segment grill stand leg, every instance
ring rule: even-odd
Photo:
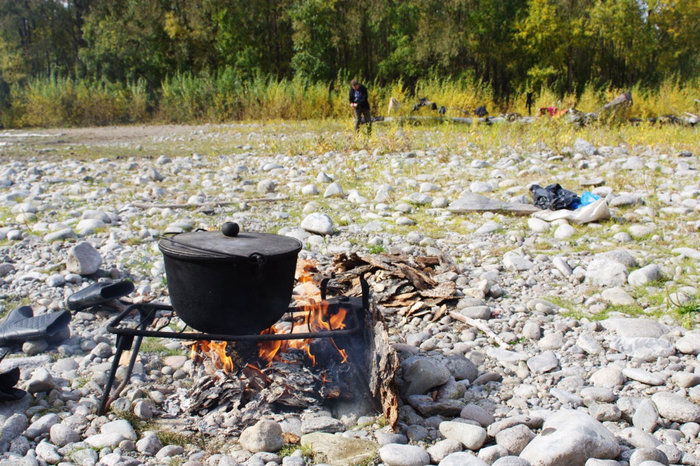
[[[128,335],[117,335],[116,348],[115,354],[114,354],[111,368],[107,383],[106,383],[101,401],[100,408],[98,414],[103,415],[109,406],[110,402],[110,392],[115,379],[117,369],[118,369],[122,353],[125,349],[127,350],[131,348],[133,340],[133,337]],[[132,359],[136,353],[135,351],[132,355]]]

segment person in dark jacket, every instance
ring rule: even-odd
[[[371,134],[371,121],[370,108],[368,98],[368,93],[366,87],[358,82],[355,78],[350,83],[351,86],[349,94],[349,101],[355,112],[355,131],[358,132],[360,123],[366,123],[368,126],[368,134]]]

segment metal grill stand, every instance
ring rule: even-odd
[[[104,414],[113,400],[117,398],[130,379],[143,338],[150,337],[197,341],[202,340],[212,341],[243,342],[276,341],[285,340],[346,337],[361,332],[364,328],[364,313],[368,310],[369,288],[367,282],[360,276],[362,297],[341,297],[326,299],[326,291],[329,278],[321,281],[321,299],[328,302],[328,314],[332,315],[342,308],[348,311],[347,328],[313,332],[293,333],[294,325],[287,334],[263,334],[229,335],[198,332],[185,325],[177,326],[183,330],[177,332],[163,330],[175,321],[181,322],[172,306],[160,303],[140,303],[129,306],[108,324],[107,330],[116,335],[116,347],[108,379],[100,403],[99,414]],[[124,379],[120,385],[111,393],[123,351],[133,349]],[[293,313],[302,310],[292,306],[286,313],[293,324]],[[139,316],[135,319],[130,317],[135,314]]]

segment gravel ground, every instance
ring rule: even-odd
[[[447,316],[433,320],[435,309],[416,317],[396,309],[382,309],[402,363],[398,378],[402,404],[397,432],[391,432],[378,414],[356,405],[313,408],[300,413],[265,412],[255,419],[215,410],[202,416],[183,415],[178,405],[200,372],[178,340],[160,340],[142,349],[134,377],[106,417],[96,413],[113,352],[114,338],[105,328],[113,313],[106,309],[73,312],[68,335],[28,341],[11,351],[0,365],[2,371],[20,367],[19,387],[30,392],[23,400],[0,403],[0,464],[152,464],[263,465],[267,464],[506,465],[613,465],[700,464],[700,334],[697,330],[700,245],[699,153],[619,142],[604,147],[579,138],[569,147],[500,145],[485,150],[458,132],[388,130],[377,126],[378,143],[356,143],[341,129],[322,130],[288,123],[272,125],[171,126],[1,132],[0,205],[0,305],[4,313],[29,304],[35,316],[66,310],[65,298],[98,280],[129,279],[135,283],[134,299],[168,300],[162,258],[155,243],[162,233],[218,228],[227,220],[239,222],[244,230],[281,233],[301,239],[305,246],[300,256],[329,265],[334,254],[354,252],[449,256],[457,267],[440,278],[454,282],[459,296],[447,307],[488,327],[488,334]],[[501,202],[529,203],[529,185],[557,183],[580,194],[584,189],[603,198],[611,217],[588,223],[499,212],[457,212],[458,201],[473,192]],[[300,437],[302,444],[282,445]]]

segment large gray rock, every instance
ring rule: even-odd
[[[675,344],[677,350],[682,353],[687,354],[700,354],[700,332],[693,332],[685,335],[678,340]]]
[[[622,286],[627,282],[628,274],[628,270],[626,266],[618,262],[607,259],[594,259],[589,265],[586,271],[586,280],[594,286],[607,287]]]
[[[527,365],[531,372],[535,374],[543,374],[550,371],[559,366],[559,362],[554,352],[550,351],[546,351],[542,353],[532,357],[527,360]]]
[[[106,434],[116,433],[120,435],[125,439],[136,441],[137,439],[137,435],[133,427],[127,420],[123,419],[119,419],[102,425],[101,429],[101,433]]]
[[[668,332],[668,328],[662,324],[654,320],[643,318],[612,318],[601,321],[601,325],[607,330],[612,331],[621,337],[642,337],[659,338]]]
[[[675,350],[674,345],[664,338],[633,337],[614,338],[610,343],[611,348],[630,357],[649,362],[654,361],[661,357],[666,357],[674,354]]]
[[[408,396],[415,394],[423,394],[432,388],[439,386],[447,382],[450,378],[450,371],[444,366],[429,358],[418,358],[407,364],[404,370],[404,379],[408,384],[405,394]]]
[[[633,286],[642,286],[660,279],[661,277],[661,271],[658,265],[654,264],[651,264],[634,271],[629,274],[628,279],[628,283]]]
[[[62,447],[70,443],[78,442],[80,439],[80,434],[70,427],[66,425],[62,424],[53,424],[50,429],[50,442],[60,447]]]
[[[450,439],[446,439],[437,442],[433,445],[427,449],[430,458],[433,463],[439,463],[443,459],[449,455],[453,453],[462,451],[463,447],[461,442],[454,440]]]
[[[82,242],[70,249],[66,263],[69,272],[85,276],[93,274],[98,271],[103,259],[99,252],[89,243],[85,242]]]
[[[493,415],[480,406],[475,404],[469,404],[463,408],[460,413],[460,417],[464,419],[472,420],[478,422],[482,427],[486,427],[493,423],[495,420]]]
[[[478,450],[485,442],[487,435],[486,430],[479,426],[462,422],[448,421],[444,421],[439,424],[439,430],[445,438],[459,441],[467,448],[471,450]]]
[[[324,213],[314,212],[305,217],[301,224],[301,228],[309,232],[322,235],[329,235],[333,233],[333,223],[331,218]]]
[[[29,427],[25,430],[24,435],[32,440],[41,435],[48,433],[52,426],[61,421],[57,414],[53,413],[49,413],[42,416],[38,419],[29,425]]]
[[[657,392],[652,396],[652,400],[655,405],[660,416],[668,420],[682,423],[691,422],[700,423],[700,406],[680,395],[669,392]]]
[[[491,199],[485,196],[479,194],[468,192],[463,192],[460,197],[449,205],[448,210],[459,213],[470,212],[474,211],[481,212],[493,212],[502,211],[526,215],[541,210],[531,204],[503,202]]]
[[[595,387],[606,387],[610,388],[621,387],[624,383],[625,380],[622,372],[618,367],[612,366],[608,366],[597,370],[591,375],[590,380]]]
[[[430,457],[426,450],[421,447],[413,445],[395,444],[389,444],[382,446],[379,450],[379,455],[382,461],[388,466],[423,466],[430,463]]]
[[[561,410],[548,418],[545,422],[541,433],[530,442],[521,453],[520,457],[526,459],[534,466],[553,466],[557,465],[578,466],[583,466],[588,458],[615,459],[619,453],[619,445],[614,435],[599,422],[583,412],[571,410]]]
[[[520,424],[506,429],[499,432],[496,436],[496,440],[497,444],[502,446],[507,449],[510,454],[515,455],[519,455],[523,450],[536,435],[524,424]]]
[[[284,440],[282,436],[282,430],[280,426],[277,422],[270,420],[260,420],[255,425],[245,429],[241,434],[239,440],[240,445],[247,450],[253,452],[275,452],[281,449],[284,444]]]

